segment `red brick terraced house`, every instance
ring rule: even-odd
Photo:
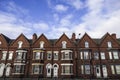
[[[56,78],[68,78],[89,79],[101,79],[105,78],[114,79],[119,79],[120,77],[120,39],[116,38],[116,34],[111,34],[107,33],[101,38],[91,38],[86,32],[80,39],[76,39],[76,37],[75,33],[73,33],[71,38],[67,37],[67,36],[64,32],[61,37],[57,39],[49,39],[43,34],[42,34],[38,37],[34,32],[32,39],[28,39],[24,34],[20,34],[16,39],[11,39],[4,35],[5,34],[0,34],[0,75],[1,79],[4,78],[31,78],[29,79],[36,78],[49,78],[47,79]]]

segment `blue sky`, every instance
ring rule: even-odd
[[[57,38],[61,36],[64,33],[70,37],[73,32],[77,34],[76,35],[77,37],[79,33],[81,33],[81,37],[86,31],[91,37],[99,38],[103,36],[106,32],[115,33],[117,34],[117,37],[120,37],[120,0],[0,0],[0,33],[2,33],[11,38],[15,38],[19,36],[22,33],[24,33],[28,38],[32,38],[33,33],[37,33],[38,37],[39,36],[43,33],[49,38]]]

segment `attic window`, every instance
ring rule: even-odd
[[[85,48],[89,48],[89,44],[86,40],[85,43]]]
[[[66,43],[66,41],[62,41],[62,48],[66,48],[67,41]]]
[[[40,48],[44,48],[44,41],[40,41]]]
[[[112,43],[109,41],[107,42],[108,48],[112,48]]]
[[[23,42],[21,41],[19,41],[18,44],[18,48],[22,48],[22,46]]]

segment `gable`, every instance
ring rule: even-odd
[[[35,47],[39,48],[40,46],[40,42],[43,41],[44,43],[44,47],[50,47],[51,45],[49,41],[45,36],[43,33],[33,44],[33,47]]]
[[[86,32],[83,37],[82,37],[78,43],[78,47],[85,47],[85,42],[87,41],[89,43],[89,47],[93,48],[91,47],[97,47],[97,45],[93,40],[92,38],[91,40],[91,38]]]
[[[67,43],[67,47],[71,47],[74,46],[70,39],[64,34],[55,42],[55,46],[58,47],[62,47],[62,41],[66,41]]]
[[[7,42],[7,39],[6,39],[7,37],[2,34],[0,34],[0,37],[1,47],[7,47],[9,43],[9,38]],[[6,38],[5,38],[5,37],[6,37]]]
[[[103,38],[100,44],[100,47],[108,47],[107,42],[111,41],[110,42],[112,43],[112,47],[117,48],[115,47],[119,47],[119,45],[116,39],[113,39],[111,35],[108,33],[106,33]]]
[[[14,47],[18,47],[18,42],[20,41],[24,42],[23,43],[22,47],[29,47],[30,45],[30,44],[27,38],[22,34],[14,40],[11,44],[10,46]]]

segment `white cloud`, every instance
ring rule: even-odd
[[[99,38],[105,34],[107,32],[113,33],[113,32],[120,36],[119,28],[120,10],[120,6],[116,5],[114,5],[120,3],[119,1],[117,2],[114,0],[111,1],[115,4],[110,4],[109,3],[109,1],[107,2],[102,1],[104,0],[98,0],[92,1],[94,0],[88,0],[87,4],[88,12],[87,14],[86,12],[86,15],[82,17],[82,23],[80,23],[74,27],[74,31],[75,29],[77,33],[82,32],[80,33],[86,32],[92,36],[93,37],[99,37]],[[107,12],[107,10],[108,12],[110,8],[108,8],[112,6],[119,7],[119,8],[112,9],[111,13]],[[106,8],[106,5],[108,5],[108,4],[110,5],[108,6]]]
[[[41,30],[44,31],[48,30],[49,27],[48,24],[47,24],[43,22],[38,22],[40,23],[35,23],[33,24],[33,28],[37,31]]]
[[[68,7],[64,5],[60,4],[58,4],[55,6],[55,10],[59,12],[63,11],[62,12],[69,10],[68,9]]]
[[[68,26],[71,24],[71,20],[73,17],[73,15],[71,14],[69,14],[67,15],[60,20],[60,26],[65,26],[63,27]]]
[[[77,10],[84,8],[85,5],[84,4],[81,0],[65,0],[65,3],[69,4],[71,6]]]

